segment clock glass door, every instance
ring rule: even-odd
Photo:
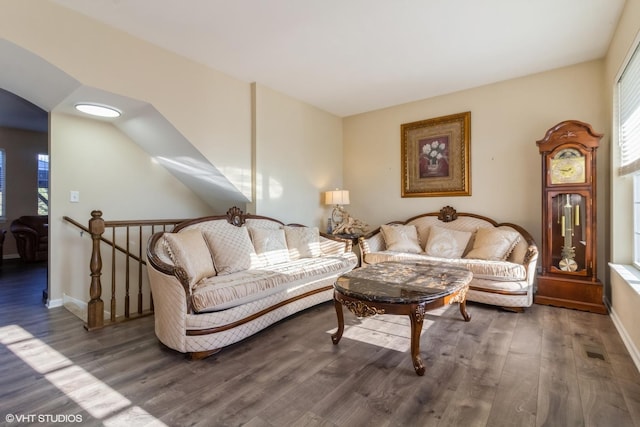
[[[552,220],[550,230],[552,236],[551,261],[551,271],[570,273],[586,273],[586,255],[585,216],[586,212],[585,199],[581,194],[571,193],[560,193],[552,196]]]

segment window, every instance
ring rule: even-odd
[[[618,129],[620,152],[620,162],[619,175],[633,174],[633,264],[640,269],[640,52],[637,46],[618,81],[617,89]]]
[[[48,215],[49,186],[49,156],[45,154],[38,154],[38,198],[37,203],[39,215]]]
[[[620,175],[636,172],[640,171],[640,54],[637,48],[625,68],[618,82],[618,108],[620,157],[620,167],[619,171]]]
[[[6,214],[5,209],[6,204],[5,203],[6,194],[5,187],[5,151],[0,148],[0,218],[5,218]]]

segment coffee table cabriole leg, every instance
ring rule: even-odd
[[[414,368],[418,376],[423,376],[425,371],[425,367],[420,355],[420,337],[422,329],[425,310],[424,304],[419,304],[417,305],[411,305],[409,314],[411,327],[411,355]]]
[[[331,336],[333,344],[336,345],[340,340],[343,334],[344,328],[344,318],[342,308],[342,304],[337,298],[334,292],[334,304],[337,316],[338,324],[338,328],[336,332]]]
[[[465,321],[468,322],[471,320],[471,316],[467,313],[466,306],[466,300],[462,301],[464,302],[459,303],[459,306],[460,312],[462,315]]]
[[[450,301],[449,304],[455,303],[455,302],[459,303],[459,309],[461,314],[466,322],[470,322],[471,318],[466,309],[466,294],[469,288],[465,288],[456,294],[454,296]]]

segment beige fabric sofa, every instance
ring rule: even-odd
[[[178,224],[173,231],[156,233],[150,238],[147,248],[147,266],[154,304],[155,332],[159,340],[166,346],[195,358],[203,358],[247,337],[288,316],[312,306],[332,299],[334,282],[338,276],[352,270],[359,260],[352,251],[352,242],[318,232],[318,228],[296,225],[286,226],[280,221],[266,217],[246,214],[234,207],[226,215],[201,218]]]
[[[446,206],[439,212],[428,213],[413,217],[405,221],[395,221],[384,225],[360,238],[359,243],[363,267],[388,260],[427,260],[466,266],[473,274],[466,300],[499,306],[512,311],[520,311],[533,304],[535,270],[538,256],[538,249],[530,234],[518,225],[507,223],[499,224],[493,220],[479,215],[464,213],[457,213],[451,206]]]

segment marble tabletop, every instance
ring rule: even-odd
[[[463,267],[448,264],[416,261],[388,261],[353,270],[339,277],[334,285],[335,289],[344,295],[362,300],[396,304],[408,304],[428,302],[455,292],[468,285],[472,278],[472,273]]]

